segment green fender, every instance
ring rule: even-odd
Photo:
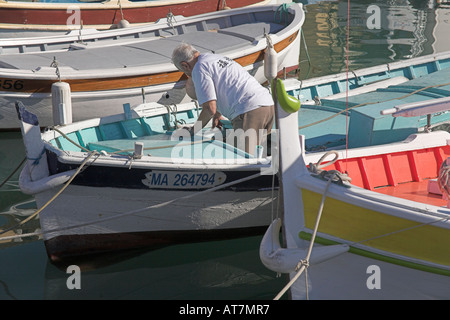
[[[272,82],[272,93],[274,90],[274,85],[273,81],[277,81],[276,84],[276,94],[278,101],[278,102],[284,111],[288,113],[293,113],[297,112],[300,108],[300,101],[287,93],[285,89],[284,84],[281,79],[274,79]]]

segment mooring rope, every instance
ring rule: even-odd
[[[34,213],[22,221],[15,225],[0,231],[0,235],[17,228],[34,218],[36,216],[43,210],[61,194],[69,185],[78,174],[88,161],[93,155],[99,155],[99,153],[95,151],[90,153],[82,163],[77,170],[72,176],[56,194],[39,209]],[[0,238],[1,241],[4,238]]]
[[[332,164],[338,160],[338,153],[335,151],[329,151],[324,154],[317,162],[316,164],[310,163],[308,170],[312,173],[318,175],[327,180],[327,182],[321,201],[316,219],[316,222],[314,227],[312,236],[306,257],[304,259],[300,260],[296,268],[296,274],[274,299],[275,300],[279,300],[289,288],[293,285],[303,272],[305,272],[305,276],[307,297],[308,297],[307,272],[309,265],[310,256],[312,251],[321,218],[326,197],[327,197],[328,189],[332,182],[339,182],[341,183],[345,181],[350,182],[351,178],[347,175],[336,170],[323,170],[324,167]],[[329,162],[325,164],[321,163],[331,154],[336,156]]]
[[[307,271],[309,265],[309,261],[312,251],[318,229],[322,214],[327,192],[330,185],[333,180],[333,176],[337,173],[333,173],[326,185],[324,193],[321,201],[316,219],[315,226],[313,230],[312,238],[311,238],[307,254],[304,259],[300,260],[296,268],[296,272],[295,276],[291,278],[287,285],[278,293],[274,300],[279,300],[284,294],[297,280],[304,271],[307,278],[305,278],[306,284],[307,298],[308,296]]]
[[[147,210],[164,207],[177,201],[189,199],[197,196],[206,194],[211,192],[253,179],[258,177],[262,174],[259,172],[256,174],[252,175],[227,183],[208,189],[191,194],[180,197],[161,203],[141,208],[118,214],[108,217],[91,221],[89,222],[58,228],[49,230],[44,233],[44,232],[24,234],[15,236],[1,237],[0,240],[7,240],[24,237],[40,235],[61,231],[82,227],[92,225],[98,223],[115,219],[142,212]],[[82,166],[78,170],[60,191],[42,207],[25,221],[25,220],[15,226],[2,231],[1,234],[14,229],[28,221],[35,216],[45,208],[51,202],[66,188],[76,175],[80,171]],[[87,162],[88,158],[84,161]]]
[[[26,156],[20,163],[11,173],[0,185],[0,188],[8,182],[16,172],[20,169],[27,159]]]
[[[163,207],[177,201],[192,198],[196,196],[208,193],[256,178],[260,176],[261,172],[258,173],[208,189],[174,199],[158,204],[130,211],[105,218],[81,224],[63,227],[47,231],[46,233],[61,231],[69,229],[77,228],[109,220],[115,219],[129,215],[138,213],[146,210]],[[92,151],[80,145],[71,139],[63,132],[55,127],[51,128],[60,134],[70,142],[82,150],[89,152],[88,156],[86,157],[77,170],[58,192],[43,206],[27,218],[19,223],[4,230],[0,231],[0,235],[17,228],[34,218],[63,192],[85,166],[89,160],[93,155],[97,155],[97,157],[94,161],[101,155],[98,151]],[[0,240],[9,240],[19,238],[44,235],[41,231],[31,233],[5,237],[0,237]],[[274,188],[274,179],[271,187]],[[125,152],[123,150],[118,152]],[[272,193],[272,200],[273,198],[273,191]]]

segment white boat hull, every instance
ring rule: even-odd
[[[405,267],[382,261],[350,253],[345,253],[332,259],[310,267],[307,272],[308,278],[308,289],[305,285],[305,274],[301,275],[290,289],[291,298],[303,300],[308,298],[312,300],[376,300],[417,299],[421,300],[432,299],[440,299],[445,300],[450,297],[450,277]]]
[[[271,191],[251,191],[247,192],[217,191],[212,194],[199,195],[191,200],[170,201],[194,192],[138,189],[132,192],[128,189],[118,188],[100,188],[81,186],[70,186],[40,214],[40,223],[49,256],[54,261],[62,260],[66,257],[93,251],[102,252],[111,250],[111,244],[115,250],[144,247],[149,248],[172,244],[235,237],[240,234],[245,235],[261,234],[270,222],[273,214],[271,210]],[[38,207],[42,207],[59,189],[54,189],[35,195]],[[81,227],[71,228],[81,224]]]

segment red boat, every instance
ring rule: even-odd
[[[18,32],[32,32],[67,31],[84,27],[100,29],[109,29],[117,25],[124,20],[131,24],[154,22],[161,18],[167,17],[168,14],[190,16],[216,11],[228,8],[237,8],[252,5],[264,5],[274,2],[270,0],[166,0],[144,1],[114,0],[108,0],[101,2],[56,2],[48,3],[36,1],[30,2],[15,2],[0,0],[0,37],[16,37]]]

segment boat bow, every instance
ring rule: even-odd
[[[308,256],[309,248],[302,248],[290,249],[282,248],[280,244],[279,237],[281,226],[281,219],[276,219],[271,224],[267,230],[261,242],[259,253],[262,263],[270,270],[281,273],[287,273],[296,272],[303,265],[311,265],[318,264],[348,251],[349,250],[349,246],[345,244],[326,246],[314,247],[308,260]]]
[[[281,224],[281,219],[274,220],[267,230],[260,245],[260,258],[264,265],[271,270],[282,273],[290,273],[298,270],[301,265],[317,264],[348,251],[350,246],[344,244],[325,246],[313,246],[314,238],[310,243],[309,247],[304,246],[295,233],[289,230],[300,230],[305,226],[301,208],[302,207],[301,198],[296,187],[296,182],[301,175],[309,174],[302,155],[304,143],[303,137],[298,135],[298,117],[297,113],[300,107],[299,101],[287,94],[281,80],[275,78],[274,89],[274,100],[276,104],[277,129],[279,133],[279,147],[280,157],[279,161],[283,193],[284,215],[283,220],[286,225],[297,226],[297,228],[286,228],[284,232],[290,249],[281,247],[279,239]],[[321,216],[318,216],[317,227]]]

